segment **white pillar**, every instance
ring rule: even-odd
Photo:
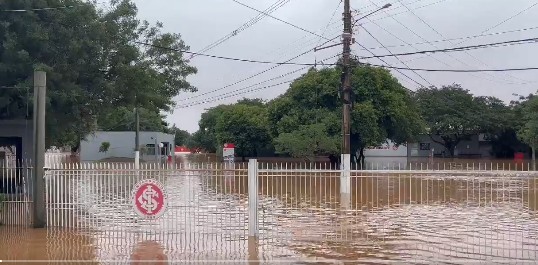
[[[248,165],[248,228],[249,226],[248,233],[249,237],[258,237],[259,233],[258,218],[258,164],[257,159],[250,159]]]
[[[341,157],[341,166],[340,171],[341,169],[340,178],[340,199],[341,207],[344,209],[348,209],[350,208],[351,200],[351,189],[350,172],[351,168],[350,159],[350,154],[342,154]]]

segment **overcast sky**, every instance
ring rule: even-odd
[[[351,0],[351,7],[359,12],[353,15],[358,18],[387,3],[391,3],[392,7],[359,22],[393,53],[412,52],[538,37],[538,29],[468,39],[459,45],[462,40],[436,41],[478,35],[536,3],[534,0]],[[184,93],[177,98],[178,105],[189,105],[168,115],[168,121],[190,132],[196,131],[201,113],[206,109],[221,104],[230,104],[243,97],[270,99],[284,92],[288,86],[284,84],[254,91],[251,90],[292,80],[307,70],[301,70],[278,79],[274,78],[302,68],[302,66],[280,66],[236,85],[229,85],[272,67],[272,65],[238,62],[209,58],[199,56],[192,59],[190,63],[198,68],[198,73],[187,79],[199,89],[197,93]],[[195,52],[220,39],[256,16],[257,12],[229,0],[136,0],[140,18],[153,22],[163,22],[166,31],[181,34],[184,41]],[[324,42],[322,38],[298,29],[269,17],[265,18],[205,53],[222,56],[273,61],[286,61]],[[465,52],[437,53],[430,56],[418,55],[398,57],[411,68],[459,69],[484,69],[538,67],[538,51],[535,43],[514,46],[490,48]],[[438,86],[458,83],[476,95],[492,95],[507,101],[517,98],[511,94],[530,94],[538,89],[538,71],[499,73],[458,73],[418,72],[422,78],[410,71],[401,71],[422,85],[432,84]],[[339,0],[291,0],[271,14],[276,17],[328,38],[341,34],[343,5]],[[538,27],[538,5],[485,33],[486,34]],[[354,36],[359,43],[378,55],[390,53],[360,27],[356,26]],[[312,63],[341,53],[341,45],[316,53],[312,52],[298,58],[293,62]],[[262,11],[278,1],[277,0],[238,0]],[[402,84],[412,90],[418,88],[417,84],[398,72],[392,71]],[[372,55],[356,44],[352,46],[352,53],[359,56]],[[391,66],[406,67],[397,58],[383,58]],[[385,64],[378,59],[362,60],[375,64]],[[270,79],[275,79],[257,86],[253,85]],[[326,62],[333,63],[335,58]]]

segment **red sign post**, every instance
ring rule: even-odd
[[[165,211],[167,206],[167,195],[162,184],[156,180],[150,179],[148,180],[143,180],[137,183],[132,190],[132,194],[131,198],[134,209],[136,213],[142,217],[152,219],[156,219],[160,217]]]

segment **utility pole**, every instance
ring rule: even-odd
[[[350,4],[350,0],[344,0],[344,11],[343,18],[344,22],[343,43],[343,69],[344,73],[343,88],[343,131],[342,154],[342,163],[346,164],[350,164],[350,119],[351,97],[350,57],[350,49],[352,37],[351,19]]]
[[[344,0],[344,11],[343,15],[344,29],[342,37],[343,45],[343,72],[344,78],[342,86],[343,108],[342,133],[343,139],[342,143],[341,166],[341,179],[340,183],[341,205],[344,208],[348,208],[350,203],[350,171],[351,167],[350,126],[351,90],[350,63],[350,49],[352,38],[352,26],[351,22],[352,18],[350,8],[350,0]]]
[[[34,219],[33,224],[33,228],[44,228],[46,224],[45,195],[45,183],[44,179],[45,171],[45,124],[46,102],[46,73],[42,71],[35,71],[33,76],[34,90],[34,101],[33,122],[34,126],[33,130],[34,150],[33,187],[33,215]]]

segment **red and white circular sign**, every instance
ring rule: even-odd
[[[167,206],[167,195],[165,191],[164,187],[161,183],[156,180],[152,179],[144,180],[137,183],[134,187],[131,194],[131,198],[134,210],[138,214],[143,217],[153,219],[159,218],[165,211]]]

